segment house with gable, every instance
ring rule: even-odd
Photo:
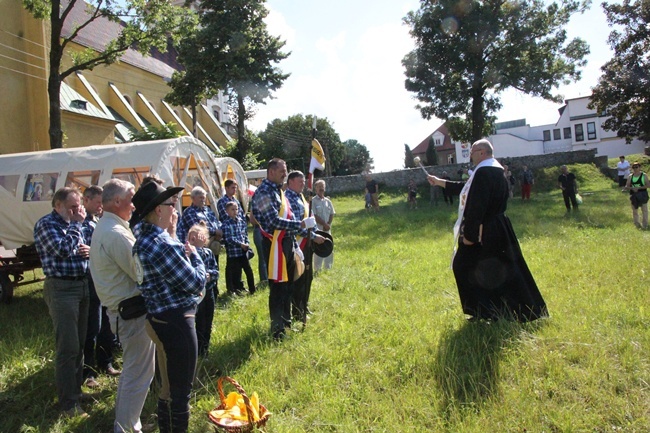
[[[172,106],[163,100],[171,89],[168,84],[173,73],[182,67],[177,63],[175,49],[169,45],[167,52],[151,51],[149,56],[143,56],[134,49],[127,50],[118,62],[71,74],[62,83],[60,96],[65,147],[77,147],[131,141],[131,131],[141,131],[150,126],[159,127],[172,122],[183,135],[192,135],[192,116],[189,107]],[[49,70],[49,21],[36,19],[22,7],[22,2],[5,2],[0,18],[0,85],[5,103],[0,108],[0,125],[5,139],[0,144],[0,154],[49,149],[49,104],[47,90]],[[216,153],[231,140],[229,132],[230,110],[223,96],[197,106],[197,137]],[[115,38],[122,24],[99,18],[81,30],[75,40],[68,45],[69,49],[78,52],[88,49],[103,51],[107,42]],[[86,2],[78,1],[64,23],[63,35],[71,35],[86,18]],[[71,65],[70,51],[62,58],[63,68]]]
[[[585,96],[565,100],[565,104],[558,109],[559,117],[557,123],[535,126],[531,126],[523,119],[495,123],[495,132],[488,137],[495,149],[495,153],[498,158],[519,157],[580,150],[596,149],[597,155],[612,158],[627,154],[643,153],[647,144],[637,138],[627,145],[624,138],[617,137],[616,132],[603,129],[602,125],[607,118],[607,113],[599,113],[587,107],[591,96]],[[454,151],[448,150],[447,155],[454,155],[455,163],[469,163],[469,144],[453,141],[448,135],[447,129],[443,125],[413,149],[414,156],[424,157],[429,140],[439,140],[443,143],[451,143]],[[445,160],[439,158],[439,164],[446,164]]]

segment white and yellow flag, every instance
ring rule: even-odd
[[[315,169],[324,170],[325,166],[325,158],[323,150],[320,144],[317,139],[312,139],[311,159],[309,173],[314,173]]]

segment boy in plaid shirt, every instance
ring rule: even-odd
[[[241,278],[242,269],[246,275],[249,293],[251,294],[255,292],[254,276],[247,255],[250,248],[247,231],[247,223],[238,213],[239,205],[235,202],[229,202],[226,206],[226,212],[228,216],[222,223],[223,238],[225,242],[227,255],[226,272],[227,287],[229,287],[233,294],[245,294],[245,290]]]

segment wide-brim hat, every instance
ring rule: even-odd
[[[171,187],[165,188],[155,182],[151,182],[140,187],[133,197],[132,202],[135,207],[135,211],[132,216],[131,221],[131,225],[133,225],[140,221],[149,213],[159,205],[166,201],[166,200],[184,190],[184,187]]]
[[[327,232],[319,230],[315,230],[315,234],[319,235],[325,238],[325,242],[321,244],[317,244],[316,242],[312,242],[312,246],[314,254],[318,255],[320,257],[328,257],[332,253],[333,249],[333,238],[331,234]]]

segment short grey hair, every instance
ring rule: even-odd
[[[321,180],[317,180],[314,184],[314,188],[315,188],[321,185],[325,188],[326,188],[326,182],[324,180],[320,179]]]
[[[131,183],[120,179],[115,178],[109,180],[103,185],[102,202],[103,204],[107,204],[113,201],[117,197],[121,198],[125,196],[130,191],[135,190],[135,186]]]
[[[207,193],[205,189],[199,186],[196,186],[191,190],[190,197],[193,198],[197,196],[207,196]]]
[[[472,145],[472,147],[477,147],[482,150],[485,150],[488,155],[493,155],[493,145],[486,139],[482,139],[475,141]]]

